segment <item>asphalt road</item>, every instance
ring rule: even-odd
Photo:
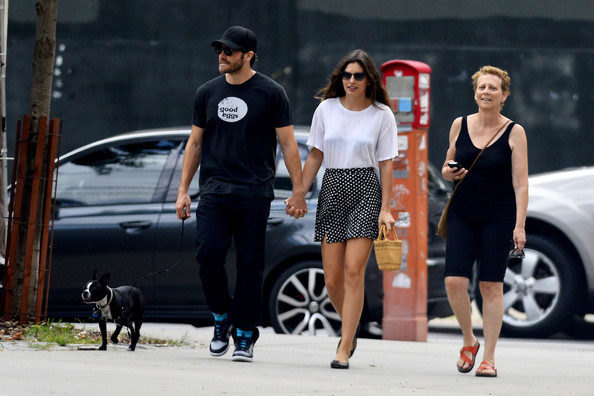
[[[114,394],[137,395],[279,395],[452,395],[456,394],[489,395],[594,395],[594,341],[501,339],[497,351],[498,378],[478,378],[472,373],[460,375],[455,368],[461,337],[450,324],[432,326],[426,342],[360,339],[349,370],[334,370],[329,368],[338,338],[278,335],[265,328],[255,348],[254,363],[240,363],[231,361],[231,349],[224,357],[214,358],[207,352],[213,328],[195,328],[190,325],[145,323],[141,331],[142,336],[186,342],[182,347],[138,345],[135,352],[127,352],[127,345],[109,345],[107,351],[98,351],[79,346],[53,347],[49,350],[32,348],[26,341],[4,341],[0,347],[1,376],[0,395],[101,395]]]

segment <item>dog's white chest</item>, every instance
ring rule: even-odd
[[[109,320],[113,320],[113,319],[109,305],[106,307],[102,307],[101,310],[101,314],[104,319]]]
[[[111,299],[108,300],[107,295],[102,299],[102,300],[97,303],[100,308],[101,312],[101,316],[106,320],[113,320],[113,318],[111,312],[110,305]]]

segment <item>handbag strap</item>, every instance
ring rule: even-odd
[[[511,120],[507,120],[497,131],[491,138],[478,154],[468,169],[468,171],[470,171],[486,148],[487,148],[494,139],[501,131],[503,129],[511,122]],[[450,201],[456,191],[462,180],[460,180],[456,185],[450,197]]]
[[[380,229],[377,240],[380,241],[385,240],[385,239],[389,240],[388,234],[387,233],[387,229],[386,225],[382,222]],[[395,227],[392,227],[391,231],[394,239],[392,240],[397,241],[399,240],[399,239],[395,231]]]

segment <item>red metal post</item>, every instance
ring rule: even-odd
[[[393,212],[399,236],[403,244],[403,252],[402,265],[399,271],[385,271],[383,279],[384,293],[383,338],[406,341],[427,341],[427,335],[427,224],[427,131],[430,119],[429,114],[430,67],[424,63],[408,60],[394,60],[384,63],[381,67],[383,78],[398,125],[398,137],[399,157],[393,162]]]
[[[56,118],[50,121],[49,129],[48,150],[45,160],[47,167],[46,166],[45,180],[43,214],[43,219],[40,248],[39,269],[39,274],[37,286],[37,294],[35,312],[35,322],[38,323],[41,318],[42,304],[44,300],[44,289],[49,290],[49,280],[48,255],[51,264],[51,257],[48,252],[48,246],[51,240],[50,236],[52,227],[49,225],[53,221],[52,202],[52,198],[54,178],[55,162],[59,138],[61,134],[60,120]],[[45,285],[46,277],[47,273],[47,286]],[[45,319],[46,313],[43,315]]]
[[[17,131],[17,150],[15,154],[15,162],[13,171],[13,175],[11,207],[13,208],[9,221],[10,232],[9,236],[10,240],[8,247],[4,285],[5,302],[4,309],[4,320],[10,320],[12,316],[12,303],[14,292],[14,275],[19,237],[19,226],[21,219],[21,204],[23,194],[22,190],[15,185],[25,183],[24,167],[20,166],[21,158],[26,158],[26,154],[28,149],[29,133],[31,117],[25,115],[22,124],[18,122]],[[16,184],[15,181],[14,174],[16,174]]]
[[[29,212],[28,224],[26,234],[26,245],[24,267],[24,271],[21,300],[21,307],[19,317],[19,324],[26,324],[29,311],[29,297],[31,284],[32,268],[32,264],[36,242],[35,238],[37,234],[38,227],[43,226],[36,221],[39,208],[39,204],[42,170],[44,157],[43,155],[48,122],[46,117],[40,117],[38,125],[37,140],[34,162],[34,167]],[[35,275],[35,284],[37,284],[38,272]]]

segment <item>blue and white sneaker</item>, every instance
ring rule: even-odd
[[[211,341],[209,348],[210,354],[213,356],[221,356],[225,354],[229,348],[229,339],[231,332],[232,327],[228,321],[228,316],[226,313],[220,315],[213,312],[214,320],[214,335]]]
[[[255,344],[259,337],[259,330],[256,328],[252,330],[242,330],[238,328],[233,332],[235,347],[232,359],[233,361],[248,362],[253,362],[253,348]]]

